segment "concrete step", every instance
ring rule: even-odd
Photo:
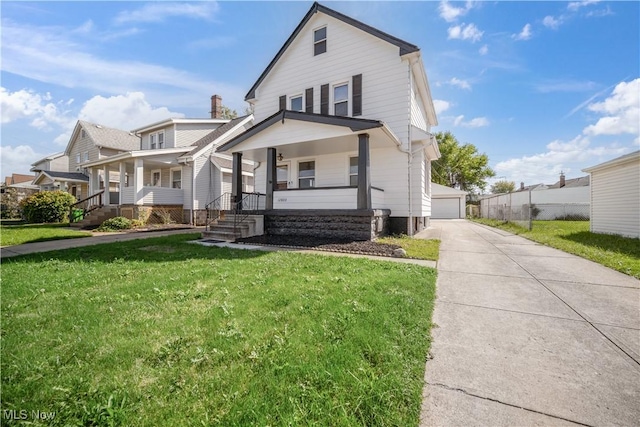
[[[201,239],[207,239],[224,241],[233,242],[238,238],[242,236],[232,232],[226,232],[214,230],[206,231],[202,232]]]

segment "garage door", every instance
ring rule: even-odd
[[[461,217],[460,212],[460,198],[432,198],[432,218],[437,219],[450,219],[454,218],[456,219]]]

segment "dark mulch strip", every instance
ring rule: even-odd
[[[320,238],[309,236],[284,236],[262,235],[237,239],[237,243],[243,243],[274,246],[310,249],[325,251],[351,253],[363,254],[392,257],[394,250],[400,248],[400,245],[385,244],[369,241],[358,241],[334,239]]]

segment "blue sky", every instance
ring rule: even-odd
[[[527,184],[556,182],[561,169],[569,178],[585,175],[580,170],[640,148],[640,28],[640,2],[577,1],[573,2],[357,2],[322,2],[329,7],[420,46],[440,123],[433,131],[451,131],[462,143],[471,143],[487,154],[498,177]],[[64,150],[77,118],[127,130],[170,117],[208,117],[210,95],[221,94],[224,104],[242,113],[246,107],[243,97],[307,11],[313,2],[88,2],[2,2],[1,69],[1,175],[28,172],[30,163],[46,155]]]

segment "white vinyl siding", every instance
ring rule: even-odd
[[[284,94],[288,96],[298,93],[303,93],[305,89],[314,87],[314,112],[320,112],[320,86],[324,84],[334,85],[341,82],[351,81],[352,76],[362,74],[362,118],[383,120],[400,140],[407,144],[410,105],[409,68],[408,62],[399,57],[398,47],[390,44],[347,24],[326,15],[320,13],[312,17],[300,34],[292,43],[273,69],[257,88],[254,114],[256,124],[276,112],[278,107],[278,97]],[[340,43],[332,43],[325,54],[313,56],[311,46],[313,37],[313,29],[327,24],[328,38]]]
[[[175,145],[173,140],[170,145],[165,143],[166,148],[177,147],[190,146],[203,137],[212,132],[222,124],[202,123],[204,124],[192,123],[180,123],[176,125]]]
[[[70,147],[69,158],[69,172],[76,172],[79,164],[85,162],[85,153],[88,153],[88,157],[89,161],[94,161],[99,159],[99,150],[86,133],[84,138],[82,136],[82,132],[79,132],[77,137]],[[78,157],[80,161],[78,163]]]
[[[617,234],[629,237],[640,238],[640,165],[637,159],[625,163],[591,172],[591,231],[595,233]]]

